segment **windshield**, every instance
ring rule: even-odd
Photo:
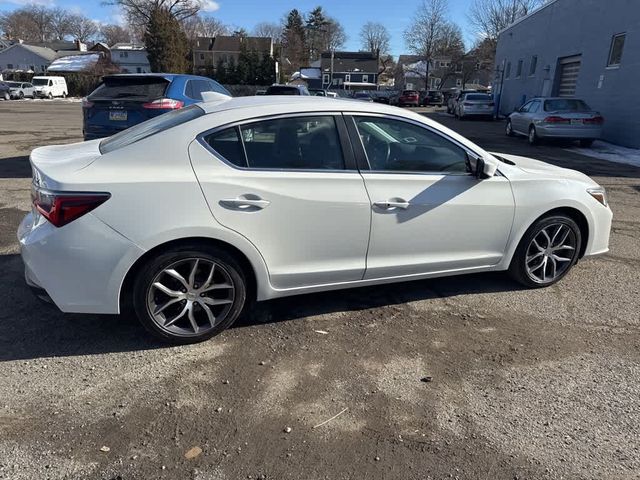
[[[35,86],[40,86],[47,85],[48,83],[48,79],[44,78],[33,78],[32,80],[32,84]]]
[[[577,99],[555,99],[553,100],[545,100],[544,105],[544,110],[548,112],[553,111],[573,111],[584,112],[592,110],[584,101]]]
[[[163,97],[170,82],[164,78],[153,76],[142,76],[138,77],[132,76],[125,76],[121,77],[104,77],[104,83],[97,87],[88,97],[89,100],[116,99],[130,98],[143,101],[147,101],[157,99]]]
[[[204,115],[204,111],[198,105],[192,105],[182,109],[172,111],[143,122],[114,135],[102,141],[99,148],[101,153],[105,154],[132,144],[156,134],[187,122]]]

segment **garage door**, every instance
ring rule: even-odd
[[[576,86],[581,64],[581,56],[577,56],[567,57],[560,59],[560,76],[558,86],[558,96],[563,97],[575,96]]]

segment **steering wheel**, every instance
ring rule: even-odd
[[[367,153],[371,169],[374,170],[386,167],[388,161],[391,154],[390,144],[381,140],[379,140],[374,137],[370,137],[368,142],[369,146]]]

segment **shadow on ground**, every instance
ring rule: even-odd
[[[167,345],[154,340],[139,324],[132,315],[102,315],[64,314],[53,305],[38,300],[27,287],[23,279],[23,266],[18,254],[0,256],[0,271],[5,272],[0,281],[0,301],[5,305],[12,305],[0,313],[0,361],[23,360],[48,357],[86,355],[165,348]],[[289,321],[322,314],[362,310],[420,300],[453,296],[470,293],[485,293],[518,289],[517,285],[503,275],[497,274],[472,275],[444,278],[289,297],[261,303],[255,306],[236,323],[236,328],[246,328],[258,324]]]

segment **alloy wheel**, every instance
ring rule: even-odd
[[[533,237],[526,251],[526,270],[528,275],[534,282],[544,284],[552,282],[564,274],[572,264],[577,244],[576,235],[568,225],[561,223],[554,223],[543,228]]]
[[[511,136],[513,133],[511,121],[507,121],[506,128],[506,134],[509,136]]]
[[[236,290],[232,278],[224,267],[217,263],[205,258],[185,258],[171,264],[156,275],[148,288],[147,295],[147,308],[150,316],[159,327],[173,335],[182,336],[191,336],[205,334],[225,320],[234,302]]]

